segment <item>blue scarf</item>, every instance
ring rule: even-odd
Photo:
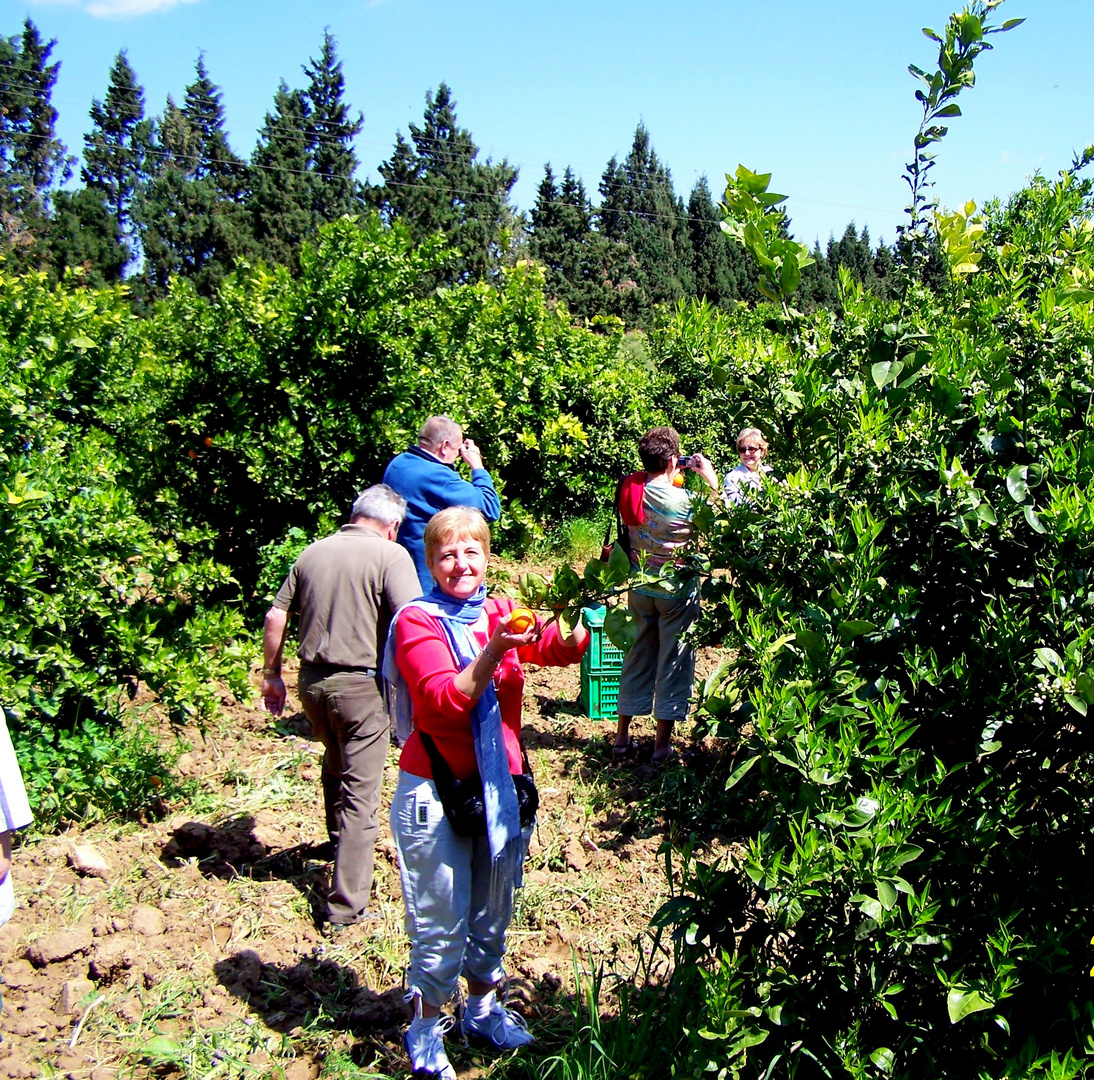
[[[511,888],[521,885],[524,847],[519,818],[519,806],[504,743],[502,719],[492,679],[473,707],[470,718],[477,766],[483,785],[487,832],[492,861],[489,907],[496,910]],[[407,604],[396,613],[389,628],[383,662],[386,702],[400,745],[411,732],[412,707],[406,683],[395,661],[396,623],[401,613],[411,607],[419,608],[439,621],[458,668],[462,670],[473,663],[481,650],[471,629],[484,611],[486,589],[484,585],[468,600],[459,600],[447,595],[437,585],[429,594]]]

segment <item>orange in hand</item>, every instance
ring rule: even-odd
[[[512,612],[509,624],[509,628],[513,633],[522,634],[536,625],[537,621],[535,614],[528,608],[524,607],[515,607]]]

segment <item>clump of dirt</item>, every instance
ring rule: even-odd
[[[384,817],[376,862],[377,923],[348,928],[329,941],[320,931],[331,855],[323,827],[319,744],[313,742],[296,700],[290,697],[288,718],[275,721],[256,705],[229,706],[215,729],[176,731],[161,723],[162,738],[189,743],[177,766],[193,787],[192,799],[152,825],[112,824],[24,843],[16,853],[14,871],[19,907],[0,935],[4,1009],[0,1024],[0,1076],[35,1077],[55,1071],[76,1080],[110,1080],[119,1073],[279,1075],[285,1080],[312,1080],[329,1054],[340,1051],[362,1065],[404,1076],[402,974],[407,955],[394,844]],[[575,955],[585,966],[602,962],[623,975],[668,962],[650,954],[649,920],[668,894],[660,849],[666,823],[634,811],[664,776],[649,765],[653,725],[637,721],[638,757],[619,764],[610,755],[611,720],[588,720],[576,705],[580,677],[574,669],[529,670],[525,702],[525,737],[541,794],[539,820],[509,939],[510,1000],[534,1027],[558,1012],[558,995],[573,989]],[[453,1056],[461,1076],[482,1075],[479,1060],[458,1049]],[[398,774],[394,749],[385,776],[385,808]],[[146,706],[141,723],[156,724],[155,708]],[[680,749],[708,754],[680,738]]]

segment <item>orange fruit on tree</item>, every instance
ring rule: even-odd
[[[535,614],[528,607],[515,607],[512,612],[509,624],[509,629],[514,633],[522,634],[536,625],[537,621]]]
[[[683,474],[678,472],[673,476],[673,486],[679,488],[684,486],[685,482],[685,478]]]

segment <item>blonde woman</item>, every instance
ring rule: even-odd
[[[773,471],[763,463],[768,450],[768,442],[758,428],[746,427],[740,431],[736,441],[737,450],[740,458],[740,464],[725,475],[722,490],[722,497],[726,504],[746,505],[750,503],[748,492],[759,490],[762,486],[764,475]]]
[[[522,829],[513,775],[525,772],[520,741],[524,662],[561,666],[579,661],[588,643],[588,631],[580,620],[571,637],[563,638],[556,623],[518,633],[511,628],[513,600],[487,597],[484,582],[490,551],[489,527],[479,510],[454,506],[433,515],[424,532],[425,560],[436,584],[430,593],[400,609],[389,635],[383,670],[389,685],[389,707],[404,746],[399,760],[399,779],[391,810],[391,825],[397,848],[411,951],[408,998],[415,1014],[405,1039],[414,1074],[454,1080],[455,1073],[445,1054],[443,1036],[454,1021],[439,1015],[464,976],[469,993],[462,1025],[464,1035],[484,1038],[505,1050],[533,1042],[522,1018],[497,998],[514,887],[519,885],[531,824]],[[482,780],[486,835],[457,834],[440,796],[451,776],[463,782],[477,774]]]

